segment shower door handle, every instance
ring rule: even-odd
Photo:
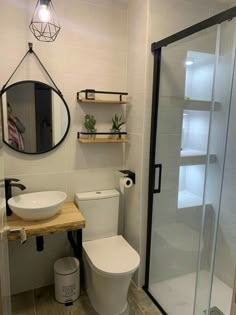
[[[161,188],[162,172],[162,164],[155,164],[154,167],[154,186],[153,193],[159,193],[161,192]],[[157,168],[159,170],[158,179],[158,186],[159,187],[155,188],[155,184],[156,172]]]

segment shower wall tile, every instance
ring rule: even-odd
[[[140,44],[144,46],[147,38],[147,13],[148,15],[147,6],[147,1],[137,0],[129,0],[128,3],[128,33],[129,51],[134,49],[135,50]]]
[[[92,170],[88,170],[75,172],[67,172],[67,197],[68,201],[74,201],[75,194],[78,192],[82,192],[100,190],[113,189],[117,189],[119,186],[119,177],[117,169],[97,169]]]
[[[134,0],[130,0],[128,4],[128,69],[127,82],[130,104],[127,108],[127,129],[129,133],[129,143],[126,147],[126,167],[136,173],[136,184],[126,193],[125,198],[124,223],[124,235],[127,241],[131,243],[141,256],[141,265],[139,271],[135,272],[134,280],[137,285],[142,285],[140,276],[143,272],[145,261],[141,252],[142,232],[141,227],[144,222],[141,222],[142,218],[142,196],[145,190],[147,190],[147,186],[143,187],[143,150],[144,146],[143,142],[145,109],[146,97],[145,93],[146,73],[147,47],[147,36],[148,26],[147,22],[148,5],[148,1]]]
[[[17,174],[17,178],[26,186],[26,190],[23,191],[23,193],[28,193],[37,191],[50,190],[57,190],[67,192],[67,172],[63,172],[65,173],[50,173],[27,175],[21,175]],[[18,195],[22,193],[22,191],[16,188],[13,188],[13,195]]]
[[[156,147],[156,155],[158,156],[161,161],[165,161],[166,158],[178,158],[180,154],[181,140],[181,133],[177,134],[161,134],[160,132],[158,139]]]
[[[66,154],[67,166],[67,171],[73,171],[89,169],[106,168],[116,167],[118,168],[123,165],[123,144],[103,144],[85,145],[78,142],[77,137],[77,133],[71,133],[68,138],[66,142],[66,148],[67,156]]]
[[[41,155],[37,156],[37,157],[29,155],[21,154],[12,150],[5,145],[5,175],[7,176],[31,174],[52,173],[58,173],[66,170],[66,162],[67,156],[65,148],[65,144],[63,144],[56,149],[54,153],[48,153]]]
[[[127,112],[126,116],[127,126],[127,133],[131,132],[137,134],[141,134],[143,133],[144,125],[143,119],[144,111],[143,105],[145,101],[145,94],[142,92],[138,93],[134,93],[130,98],[129,96],[129,102],[127,106]]]
[[[205,1],[198,1],[170,0],[166,1],[160,0],[151,0],[150,5],[150,37],[151,41],[157,41],[162,39],[172,34],[182,30],[209,17],[209,15],[214,12],[210,12],[210,9],[216,9],[220,11],[225,11],[228,7],[227,5],[218,4],[217,1],[212,1],[211,5]]]
[[[180,107],[179,109],[165,110],[160,111],[159,118],[159,126],[158,126],[160,134],[161,133],[167,133],[171,134],[171,133],[175,134],[179,133],[178,134],[182,133],[181,126],[182,126],[183,112],[182,108]]]

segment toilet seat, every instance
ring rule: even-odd
[[[119,235],[111,237],[96,240],[83,242],[83,248],[90,262],[97,271],[109,275],[122,275],[133,272],[138,268],[140,262],[140,258],[138,254],[128,243],[122,236]]]

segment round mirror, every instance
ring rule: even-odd
[[[13,149],[19,152],[29,154],[40,154],[50,151],[59,145],[65,138],[68,132],[70,124],[70,116],[68,107],[62,95],[61,95],[53,88],[45,83],[34,81],[21,81],[9,86],[1,92],[1,100],[3,123],[3,139],[6,144]]]

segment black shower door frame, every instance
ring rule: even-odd
[[[161,164],[155,164],[156,152],[157,130],[159,107],[160,78],[161,70],[161,66],[162,48],[208,28],[226,21],[232,20],[236,15],[236,5],[234,7],[194,25],[157,42],[152,43],[151,48],[154,58],[153,81],[152,104],[151,129],[150,142],[149,169],[149,177],[148,200],[147,232],[146,251],[145,283],[143,287],[144,291],[147,293],[154,303],[161,311],[164,315],[168,315],[158,302],[149,291],[149,280],[150,266],[151,246],[152,221],[153,211],[153,195],[157,193],[161,193],[161,184],[162,168]],[[156,169],[159,169],[159,174],[158,187],[155,187],[155,183]]]

